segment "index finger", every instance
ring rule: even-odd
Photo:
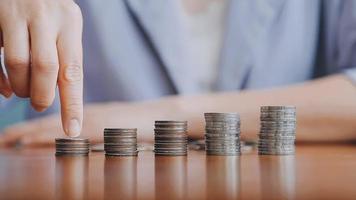
[[[83,88],[82,47],[82,23],[81,19],[76,19],[71,22],[71,24],[67,24],[60,33],[58,38],[57,45],[60,69],[59,68],[58,83],[61,106],[62,123],[65,133],[69,136],[74,137],[79,136],[82,127],[83,113]]]

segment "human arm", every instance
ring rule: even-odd
[[[242,139],[256,140],[259,127],[259,109],[261,105],[295,105],[297,109],[297,141],[324,142],[348,142],[356,139],[356,87],[343,75],[334,75],[327,77],[299,84],[272,89],[258,90],[248,90],[240,92],[225,92],[188,96],[171,96],[151,101],[127,103],[118,102],[94,104],[85,106],[85,116],[82,137],[88,137],[94,142],[102,141],[103,127],[138,127],[139,141],[153,141],[153,128],[154,120],[163,119],[171,119],[188,120],[189,130],[189,136],[193,138],[203,138],[204,130],[204,112],[240,112],[242,123]],[[54,138],[60,136],[61,132],[59,124],[60,120],[56,114],[52,116],[43,118],[10,127],[4,131],[5,135],[0,138],[1,143],[10,144],[19,140],[28,145],[46,144],[53,143]]]

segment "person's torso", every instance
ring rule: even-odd
[[[104,3],[94,0],[79,0],[78,3],[82,9],[84,20],[84,33],[83,37],[84,51],[84,98],[86,102],[129,101],[137,101],[158,98],[166,95],[181,94],[194,94],[202,92],[194,77],[202,71],[201,61],[197,60],[186,42],[190,39],[184,19],[184,14],[180,12],[181,1],[148,0],[109,0]],[[317,51],[318,50],[321,6],[319,1],[299,0],[281,1],[277,0],[253,1],[229,1],[223,33],[222,46],[215,68],[217,70],[215,83],[213,87],[214,91],[253,89],[275,87],[297,83],[310,79],[314,76]],[[54,104],[45,114],[58,110],[58,97]],[[39,114],[29,110],[27,116],[32,117]]]

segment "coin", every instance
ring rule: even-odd
[[[236,155],[240,155],[240,117],[238,113],[204,113],[205,123],[205,131],[206,155],[219,155],[223,156]]]
[[[56,150],[56,154],[54,155],[58,156],[71,155],[69,156],[77,155],[86,156],[89,154],[90,144],[88,139],[78,138],[56,138],[55,141]]]
[[[105,128],[104,131],[104,145],[105,155],[108,156],[137,156],[138,153],[137,148],[137,129],[135,128]]]
[[[155,121],[154,136],[155,139],[154,150],[155,155],[160,156],[183,156],[187,155],[188,138],[187,133],[188,129],[188,125],[187,121],[162,120],[158,120],[160,121]]]
[[[261,111],[260,118],[260,127],[258,147],[258,151],[260,155],[289,155],[294,154],[295,150],[295,145],[296,125],[297,127],[296,118],[296,106],[262,106],[260,110]]]

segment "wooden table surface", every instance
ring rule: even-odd
[[[204,151],[190,151],[188,157],[155,157],[151,151],[141,152],[138,157],[105,157],[102,152],[91,153],[90,157],[54,157],[54,149],[26,149],[22,150],[0,149],[0,199],[140,199],[279,199],[356,199],[356,145],[298,145],[296,156],[257,156],[255,149],[236,157],[205,156]]]

